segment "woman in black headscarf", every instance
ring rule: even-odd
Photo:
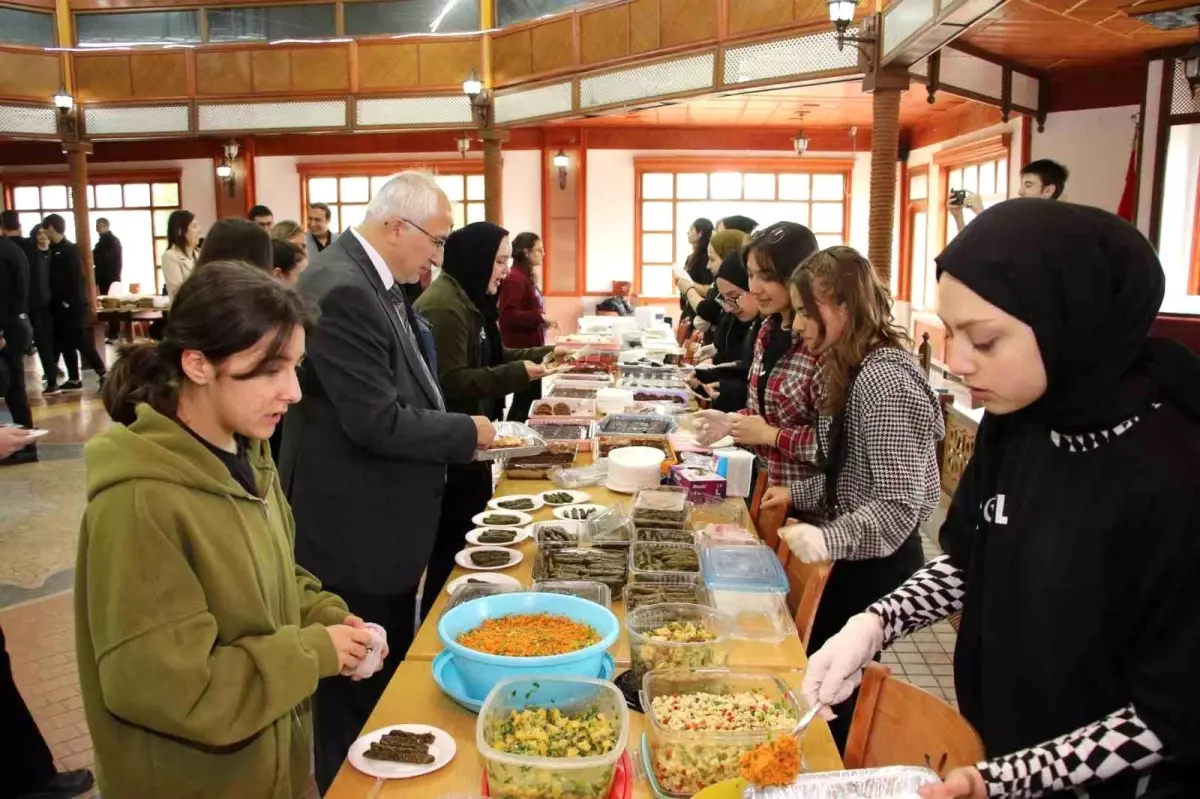
[[[446,240],[441,276],[430,284],[413,308],[429,321],[436,345],[439,379],[448,411],[500,420],[506,396],[522,390],[546,373],[540,361],[555,348],[549,346],[515,350],[502,347],[496,293],[508,272],[512,249],[507,230],[488,222],[476,222],[453,232]],[[485,510],[492,493],[490,462],[475,463],[449,466],[438,534],[427,571],[422,602],[422,616],[428,612],[454,566],[454,555],[462,548],[465,534],[472,529],[471,517]]]
[[[735,250],[722,261],[715,275],[715,286],[723,311],[714,334],[715,351],[712,368],[696,369],[692,386],[713,398],[712,408],[728,412],[740,411],[746,407],[749,370],[759,327],[761,323],[757,301],[749,289],[749,276],[740,250]]]
[[[939,536],[945,555],[927,564],[898,589],[856,616],[811,658],[803,689],[809,701],[835,702],[852,692],[866,661],[899,636],[963,611],[955,658],[955,683],[960,709],[980,733],[990,759],[949,773],[943,784],[922,789],[925,799],[1088,795],[1092,799],[1200,796],[1200,695],[1192,682],[1200,654],[1200,425],[1200,361],[1175,342],[1147,337],[1164,295],[1164,273],[1150,245],[1134,227],[1100,209],[1038,199],[1019,199],[999,204],[976,218],[939,256],[939,311],[947,328],[948,364],[987,408],[969,460]]]

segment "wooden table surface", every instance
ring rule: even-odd
[[[442,693],[432,678],[430,662],[443,648],[437,634],[437,623],[449,599],[444,588],[363,730],[367,731],[402,723],[419,723],[440,727],[454,738],[458,747],[455,759],[443,770],[416,779],[385,782],[377,796],[432,799],[451,794],[479,795],[483,765],[475,747],[475,715],[457,705]],[[808,660],[798,636],[793,635],[781,642],[768,644],[735,639],[730,651],[730,667],[778,672],[797,692]],[[826,723],[818,719],[806,733],[803,744],[807,764],[812,771],[841,770],[842,763]],[[375,780],[344,764],[325,799],[365,799],[375,787]],[[549,481],[501,480],[494,495],[534,494],[557,488]],[[531,540],[517,546],[525,557],[514,567],[502,570],[528,586],[532,584],[532,562],[536,549]],[[582,489],[591,495],[589,502],[606,506],[629,501],[631,496],[612,492],[599,485]],[[624,632],[610,650],[620,670],[629,666],[629,647]],[[638,750],[645,717],[631,710],[630,755]],[[725,507],[708,509],[713,518],[698,521],[722,521],[721,516],[745,509],[742,499],[729,499]],[[531,514],[536,522],[553,520],[552,509],[547,506]],[[635,781],[634,796],[639,798],[653,795],[645,781]],[[616,596],[612,609],[619,619],[624,619],[624,605]],[[457,566],[450,579],[470,572]],[[748,516],[743,523],[751,527]]]

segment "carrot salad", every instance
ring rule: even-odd
[[[791,784],[799,774],[801,769],[800,755],[796,740],[791,736],[786,736],[759,745],[742,755],[740,766],[740,773],[743,779],[760,786],[779,786]]]
[[[468,648],[488,654],[519,657],[532,657],[562,654],[582,649],[600,640],[599,636],[591,627],[562,616],[542,614],[517,614],[487,620],[480,626],[459,636],[457,642]]]

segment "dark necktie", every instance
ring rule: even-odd
[[[432,374],[428,362],[428,355],[425,351],[425,347],[418,332],[419,326],[401,284],[395,282],[387,291],[389,297],[396,312],[405,335],[413,342],[421,356],[419,366],[434,390],[437,405],[439,410],[445,410],[444,402],[436,376]]]

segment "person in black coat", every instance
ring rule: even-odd
[[[300,278],[297,290],[319,304],[320,320],[307,340],[307,357],[299,373],[304,398],[287,413],[279,468],[295,519],[297,563],[314,573],[330,591],[336,590],[356,613],[385,627],[391,654],[378,675],[362,682],[324,680],[315,694],[315,756],[318,787],[325,792],[413,639],[417,589],[434,545],[445,491],[447,463],[471,463],[476,449],[489,447],[496,433],[489,419],[449,412],[434,370],[417,334],[418,323],[401,285],[418,280],[425,263],[439,263],[452,222],[450,202],[428,175],[405,171],[390,179],[371,200],[363,223],[346,231],[316,257]]]
[[[9,237],[0,237],[0,354],[10,375],[4,398],[14,423],[26,428],[34,426],[25,390],[24,369],[24,357],[32,342],[32,329],[27,312],[27,298],[29,269],[25,254]],[[27,448],[11,457],[23,460],[36,460],[36,449]]]
[[[17,211],[6,210],[0,213],[0,233],[19,247],[25,255],[29,266],[27,309],[33,332],[33,337],[44,376],[43,392],[50,388],[52,393],[57,381],[57,358],[52,321],[50,313],[50,295],[49,272],[50,263],[49,240],[39,225],[34,227],[28,238],[21,235],[21,224]]]
[[[100,218],[96,220],[97,241],[93,248],[93,262],[95,279],[98,293],[106,296],[113,282],[121,282],[123,260],[121,242],[111,231],[108,218]]]
[[[723,260],[716,274],[715,285],[724,310],[715,331],[714,340],[716,351],[712,359],[713,367],[695,370],[693,386],[713,398],[712,408],[734,413],[746,407],[749,371],[753,357],[754,345],[760,325],[757,301],[749,291],[749,276],[740,250],[735,250]]]
[[[102,383],[107,371],[105,364],[95,347],[86,328],[87,308],[87,291],[85,286],[82,261],[77,245],[65,237],[65,220],[59,214],[50,214],[42,222],[51,243],[50,275],[51,307],[57,352],[64,359],[69,379],[60,387],[65,391],[82,390],[79,359],[83,359],[85,366],[94,370]]]

